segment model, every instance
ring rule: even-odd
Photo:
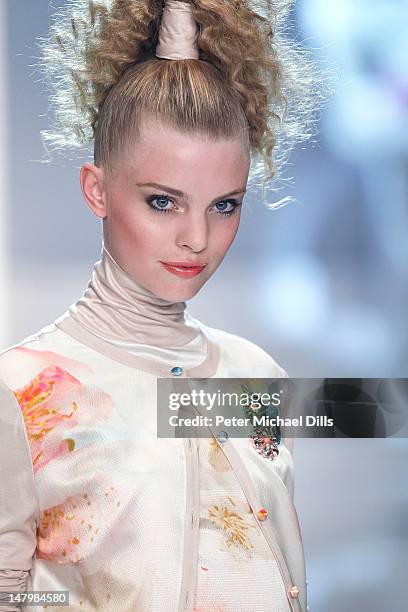
[[[283,45],[274,45],[272,15],[267,18],[241,0],[195,0],[188,2],[147,0],[75,1],[55,20],[50,40],[43,42],[44,65],[57,84],[54,100],[60,131],[49,132],[46,139],[57,147],[94,140],[94,160],[81,166],[80,181],[84,200],[103,225],[103,247],[83,296],[55,321],[0,354],[0,460],[1,478],[0,525],[0,591],[69,591],[69,604],[54,606],[55,599],[37,599],[33,609],[139,612],[306,612],[306,586],[303,547],[293,500],[293,462],[288,441],[281,441],[274,455],[261,454],[251,438],[230,438],[221,431],[208,438],[157,438],[156,389],[157,378],[279,378],[287,374],[263,349],[246,339],[206,325],[189,314],[185,306],[220,266],[237,232],[252,162],[262,156],[269,178],[275,174],[272,153],[277,142],[278,115],[273,110],[273,102],[284,100]],[[292,68],[303,58],[288,46],[284,55]],[[0,610],[18,610],[16,602],[0,603]]]

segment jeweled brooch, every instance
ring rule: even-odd
[[[272,460],[279,454],[278,441],[276,436],[270,434],[266,435],[263,433],[258,431],[254,431],[250,436],[253,440],[255,448],[260,455],[271,460]]]
[[[279,426],[265,425],[253,425],[250,437],[253,441],[256,451],[262,456],[272,461],[275,457],[279,455],[279,450],[278,446],[281,439],[281,432]],[[259,417],[264,416],[269,418],[278,416],[278,410],[274,407],[269,406],[260,408],[258,405],[253,406],[250,402],[244,406],[246,416],[252,420],[255,414]],[[249,392],[245,385],[240,385],[245,392]]]

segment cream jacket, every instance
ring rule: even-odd
[[[156,384],[158,377],[169,373],[142,368],[71,323],[51,324],[0,354],[0,586],[11,585],[5,578],[7,571],[27,571],[27,590],[66,590],[70,592],[70,607],[47,605],[48,610],[102,610],[106,612],[192,612],[197,567],[199,502],[197,444],[196,439],[157,439]],[[273,462],[259,455],[248,438],[230,438],[219,446],[233,468],[254,515],[263,507],[268,511],[268,518],[258,523],[278,565],[285,587],[290,608],[294,612],[306,612],[306,588],[304,554],[298,520],[293,501],[293,461],[289,449],[281,442],[279,456]],[[249,340],[201,324],[209,343],[209,350],[219,358],[215,377],[273,378],[287,376],[283,369],[264,351]],[[0,604],[0,610],[14,609]]]

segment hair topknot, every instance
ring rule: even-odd
[[[130,136],[136,134],[143,111],[148,111],[168,120],[181,129],[204,131],[213,136],[231,136],[238,130],[246,131],[252,155],[251,178],[263,176],[264,181],[276,175],[294,144],[310,139],[314,132],[317,111],[323,98],[323,74],[310,59],[309,51],[287,35],[289,14],[292,0],[190,0],[193,16],[198,25],[199,60],[168,60],[156,58],[155,54],[163,6],[162,0],[67,0],[63,9],[54,14],[49,34],[37,40],[41,51],[39,68],[51,87],[50,102],[56,121],[50,130],[41,132],[44,144],[51,152],[90,144],[95,139],[95,162],[110,166],[115,154],[128,144]]]

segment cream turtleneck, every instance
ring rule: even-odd
[[[158,297],[134,280],[118,263],[103,244],[101,255],[101,259],[94,264],[88,286],[81,298],[69,307],[68,311],[55,322],[58,327],[80,340],[85,339],[86,345],[93,337],[93,346],[98,349],[110,347],[113,357],[129,363],[129,355],[134,357],[133,365],[138,365],[148,370],[155,371],[155,364],[161,368],[161,373],[175,366],[194,369],[194,375],[210,376],[215,364],[215,348],[202,329],[199,322],[186,311],[186,302],[171,302]],[[201,373],[200,365],[206,366]]]

